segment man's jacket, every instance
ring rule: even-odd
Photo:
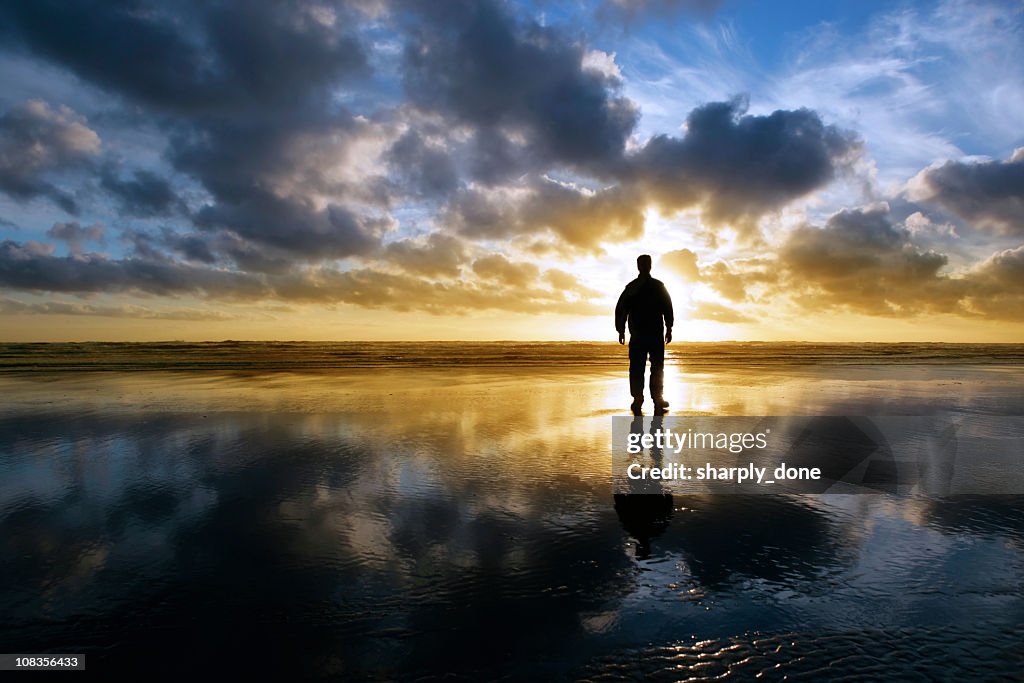
[[[647,275],[641,275],[627,285],[618,300],[615,312],[615,323],[617,332],[624,334],[627,322],[631,336],[661,336],[664,332],[663,323],[671,328],[674,323],[673,309],[670,297],[663,283]]]

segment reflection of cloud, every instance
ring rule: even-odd
[[[799,577],[810,581],[824,571],[835,569],[843,560],[842,535],[825,514],[798,501],[770,495],[707,495],[703,496],[675,496],[675,505],[685,508],[685,512],[675,515],[664,534],[656,541],[657,551],[663,553],[681,551],[698,586],[717,588],[749,578],[759,578],[771,581],[790,582]]]

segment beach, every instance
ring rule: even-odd
[[[94,677],[169,679],[203,673],[325,679],[611,679],[644,675],[667,680],[712,680],[724,675],[840,679],[1008,679],[1024,672],[1024,496],[706,495],[624,504],[612,496],[610,462],[612,416],[629,414],[625,351],[616,344],[183,344],[173,345],[2,345],[0,361],[0,652],[83,652]],[[671,345],[664,382],[673,415],[946,415],[964,419],[1024,415],[1024,348],[1013,345]]]

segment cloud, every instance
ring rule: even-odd
[[[476,165],[477,180],[491,181],[520,174],[527,162],[535,168],[558,164],[595,171],[619,160],[639,115],[634,103],[619,94],[622,82],[614,73],[593,67],[585,45],[553,28],[515,18],[498,1],[411,3],[417,26],[410,33],[404,56],[404,84],[411,101],[422,109],[442,113],[454,123],[472,128],[481,153]],[[523,163],[509,163],[520,152]]]
[[[993,231],[1005,235],[1024,236],[1024,148],[1017,148],[1008,161],[994,161],[969,163],[950,161],[923,170],[908,183],[909,194],[915,201],[932,202],[970,223],[974,227]]]
[[[293,268],[287,272],[256,274],[170,260],[163,256],[158,260],[136,257],[113,259],[92,253],[61,257],[52,255],[52,246],[29,242],[24,245],[8,240],[0,241],[0,287],[37,292],[152,294],[161,296],[198,295],[213,300],[233,302],[275,300],[327,304],[345,304],[402,311],[418,310],[438,314],[460,314],[475,310],[499,310],[529,313],[566,313],[590,316],[605,310],[589,301],[599,294],[585,287],[573,275],[557,269],[543,271],[534,264],[497,259],[475,263],[481,272],[471,277],[460,276],[429,281],[417,275],[362,268],[345,271],[323,266]]]
[[[468,237],[493,239],[535,234],[552,234],[565,245],[582,252],[599,253],[603,250],[602,244],[637,239],[642,235],[644,226],[643,205],[629,187],[614,186],[594,191],[546,178],[527,180],[517,185],[494,188],[472,186],[457,194],[442,213],[441,222]]]
[[[502,285],[519,288],[538,279],[540,270],[537,266],[529,262],[513,263],[499,253],[477,259],[472,266],[474,273],[484,280],[492,281]]]
[[[557,290],[563,292],[567,292],[579,299],[584,300],[601,297],[602,293],[596,290],[587,287],[581,284],[576,276],[563,270],[555,268],[552,268],[545,271],[543,279],[549,283]]]
[[[20,290],[83,293],[112,292],[139,292],[164,296],[185,293],[199,293],[212,294],[225,298],[253,298],[266,295],[268,291],[264,283],[257,277],[239,272],[199,267],[167,261],[155,261],[137,258],[112,259],[96,254],[84,254],[60,257],[27,244],[23,245],[4,239],[0,244],[0,285]]]
[[[126,304],[114,306],[99,306],[77,302],[47,301],[49,302],[27,303],[8,298],[0,298],[0,313],[10,314],[58,315],[95,316],[121,318],[170,320],[181,321],[222,321],[239,319],[243,316],[221,311],[194,309],[155,309],[142,306]]]
[[[174,234],[138,232],[129,240],[137,254],[155,262],[172,254],[192,262],[227,265],[258,273],[283,274],[291,265],[349,258],[399,258],[404,226],[395,216],[433,212],[433,225],[468,241],[511,240],[534,235],[569,253],[601,253],[606,245],[640,238],[650,202],[669,208],[699,207],[711,220],[749,222],[828,181],[855,144],[809,111],[779,111],[767,117],[744,116],[740,102],[709,104],[692,112],[684,138],[656,137],[635,154],[628,145],[640,115],[636,105],[622,94],[624,82],[614,54],[589,47],[582,35],[540,24],[500,2],[391,3],[389,13],[293,1],[259,7],[235,1],[185,9],[141,2],[132,10],[102,2],[76,5],[52,22],[47,19],[48,0],[0,7],[13,48],[50,60],[117,98],[166,137],[164,160],[175,172],[174,176],[108,162],[99,168],[99,184],[125,216],[179,218]],[[396,63],[406,98],[360,115],[349,108],[369,93],[358,90],[381,61],[360,39],[369,17],[404,43]],[[201,206],[186,208],[171,177],[197,182]]]
[[[714,102],[694,109],[688,116],[685,135],[681,138],[659,135],[652,138],[630,161],[630,177],[662,208],[672,210],[699,207],[705,219],[715,224],[750,228],[761,215],[781,208],[790,202],[824,186],[855,159],[860,150],[860,143],[855,135],[824,124],[815,112],[804,109],[792,111],[778,110],[767,116],[745,115],[746,101],[738,98],[728,102]]]
[[[429,277],[454,277],[458,275],[460,266],[467,261],[467,246],[460,238],[441,232],[434,232],[423,238],[398,240],[385,245],[380,256],[387,262],[397,265],[404,271],[411,274]]]
[[[387,220],[363,216],[344,206],[332,204],[319,208],[313,199],[299,196],[281,196],[254,188],[232,202],[220,202],[206,206],[197,212],[195,222],[201,229],[230,231],[249,241],[281,250],[297,257],[315,260],[369,253],[392,223]]]
[[[700,319],[729,324],[744,323],[753,323],[758,321],[734,309],[724,305],[713,302],[700,301],[695,303],[695,307],[685,316],[689,319]]]
[[[240,0],[182,5],[138,1],[124,5],[97,0],[67,3],[56,0],[41,0],[32,3],[0,2],[2,33],[14,46],[66,66],[80,77],[128,98],[169,112],[220,115],[230,111],[238,115],[253,107],[291,107],[296,100],[306,100],[313,89],[366,68],[365,55],[339,8],[320,14],[312,4],[299,2],[253,4]]]
[[[531,314],[556,313],[586,315],[605,313],[605,309],[576,296],[578,292],[546,286],[544,274],[538,270],[534,278],[517,278],[514,283],[498,278],[473,278],[468,280],[428,281],[410,275],[387,273],[367,268],[342,272],[329,269],[314,269],[291,278],[277,281],[275,285],[279,297],[290,300],[329,303],[347,303],[369,308],[385,308],[400,311],[422,311],[434,314],[461,314],[476,310],[500,310]]]
[[[387,161],[398,177],[408,189],[408,193],[414,196],[432,197],[447,196],[459,186],[459,180],[457,170],[444,145],[427,139],[416,130],[409,130],[392,145],[386,156]]]
[[[328,175],[333,168],[346,165],[345,148],[368,127],[336,105],[329,95],[333,89],[368,72],[366,56],[343,7],[326,8],[300,2],[261,4],[228,2],[178,7],[143,3],[130,7],[100,2],[67,5],[42,1],[37,4],[6,3],[0,10],[6,32],[25,50],[63,65],[82,78],[147,109],[147,114],[167,131],[172,141],[167,158],[177,170],[198,180],[213,199],[194,216],[197,227],[208,232],[230,231],[253,244],[312,260],[346,256],[370,251],[388,222],[380,215],[370,216],[351,206],[348,195],[366,188],[370,183],[337,183]],[[141,170],[128,180],[106,173],[100,181],[130,212],[144,216],[164,213],[175,205],[167,183]],[[324,156],[337,156],[333,165]]]
[[[776,277],[769,264],[765,263],[763,259],[749,259],[742,264],[742,269],[736,269],[725,261],[716,261],[701,269],[701,279],[706,282],[728,300],[741,303],[749,298],[748,289],[750,285],[761,283],[771,283],[775,281]]]
[[[603,308],[578,297],[579,292],[546,286],[545,274],[538,269],[533,278],[513,276],[514,282],[498,277],[430,281],[406,274],[385,272],[368,268],[345,271],[323,268],[312,268],[274,281],[276,295],[284,300],[324,303],[345,303],[368,308],[382,308],[400,311],[420,311],[442,315],[458,315],[477,310],[498,310],[532,314],[555,313],[590,315],[605,312]]]
[[[931,251],[922,251],[911,242],[909,231],[890,223],[887,204],[861,209],[842,210],[830,217],[823,228],[805,225],[793,231],[780,248],[779,259],[784,277],[784,287],[795,293],[805,307],[842,306],[873,315],[913,315],[929,312],[957,312],[961,298],[967,294],[967,282],[939,273],[948,262],[947,256]]]
[[[683,12],[692,12],[705,15],[714,13],[722,4],[721,0],[606,0],[598,12],[611,16],[622,17],[633,19],[644,16],[653,16],[657,17],[670,16]]]
[[[681,249],[665,253],[661,258],[661,265],[680,276],[686,282],[706,284],[730,301],[741,302],[750,299],[748,289],[753,285],[774,283],[778,277],[773,270],[774,263],[771,258],[763,257],[736,259],[735,264],[722,260],[717,260],[703,265],[699,264],[697,254],[690,249]]]
[[[121,214],[142,217],[166,216],[183,209],[184,206],[169,182],[152,171],[141,169],[135,170],[131,177],[126,178],[120,177],[111,165],[106,165],[100,172],[101,187],[117,199]]]
[[[69,250],[72,254],[81,254],[83,243],[87,241],[104,243],[104,229],[102,225],[97,223],[86,227],[81,226],[77,221],[61,223],[56,223],[46,233],[49,237],[61,240],[67,243]]]
[[[66,106],[53,107],[40,100],[30,100],[12,108],[0,117],[0,190],[18,200],[26,200],[41,196],[49,198],[70,214],[77,213],[78,207],[72,196],[52,183],[47,177],[51,172],[58,172],[79,166],[100,151],[100,137],[87,126],[83,118]]]
[[[965,307],[970,313],[990,318],[1016,320],[1024,319],[1024,249],[1024,244],[1015,248],[1003,250],[995,253],[969,270],[967,277],[972,285],[969,297],[965,303]]]
[[[722,322],[743,322],[750,307],[778,296],[810,311],[832,307],[878,315],[938,313],[1013,319],[1020,253],[1004,249],[979,260],[983,234],[956,239],[952,216],[999,235],[1022,236],[1021,149],[1006,161],[952,161],[920,171],[898,208],[854,207],[791,229],[793,216],[781,210],[804,198],[809,212],[848,205],[849,187],[831,181],[871,169],[861,139],[843,127],[897,114],[874,106],[863,120],[848,112],[885,100],[912,114],[920,130],[935,131],[943,100],[927,71],[937,55],[954,52],[949,33],[938,36],[942,49],[915,54],[932,35],[909,20],[953,11],[890,13],[864,30],[891,41],[907,30],[907,44],[829,51],[834,68],[800,54],[787,83],[768,79],[756,98],[776,111],[749,114],[745,97],[716,102],[730,92],[745,92],[759,72],[732,24],[696,25],[686,34],[694,45],[638,58],[635,43],[593,46],[585,34],[595,24],[551,26],[537,7],[492,0],[246,3],[240,0],[212,3],[0,2],[0,33],[5,53],[43,73],[61,74],[47,92],[89,114],[92,124],[70,108],[33,99],[0,115],[0,191],[18,201],[45,197],[72,212],[84,196],[99,215],[52,224],[47,236],[68,243],[68,254],[35,240],[0,241],[0,286],[21,291],[197,296],[216,301],[284,300],[461,314],[477,310],[595,312],[601,296],[570,272],[581,255],[593,273],[607,262],[597,258],[616,245],[643,239],[648,210],[693,214],[658,222],[668,248],[694,243],[687,231],[736,228],[742,238],[704,257],[682,247],[664,255],[660,264],[722,303],[699,302],[694,314]],[[666,135],[638,134],[640,110],[629,87],[650,76],[665,107],[651,118],[664,131],[686,118],[684,131]],[[683,9],[716,9],[712,0],[609,0],[604,7],[623,16],[664,16]],[[637,73],[654,59],[676,59],[684,80]],[[878,129],[865,129],[889,146],[920,141],[894,124]],[[87,251],[104,237],[101,221],[122,235],[108,256]],[[952,148],[945,144],[915,152],[924,158],[903,179]],[[557,256],[566,266],[551,269],[525,259]],[[837,76],[824,95],[814,98],[823,73]],[[27,230],[38,218],[30,212],[18,221]]]
[[[695,282],[700,279],[700,272],[697,263],[697,254],[688,248],[668,252],[663,255],[660,260],[661,265],[665,267],[679,275],[688,282]]]

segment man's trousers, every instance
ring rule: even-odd
[[[659,333],[652,335],[631,335],[629,343],[629,373],[631,394],[633,398],[642,400],[644,395],[644,376],[648,357],[650,360],[650,379],[649,386],[652,399],[660,399],[663,395],[665,343],[663,334]]]

